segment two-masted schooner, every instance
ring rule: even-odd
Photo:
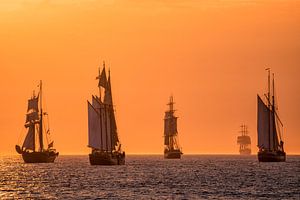
[[[92,102],[87,101],[88,107],[88,146],[93,150],[89,155],[90,165],[121,165],[125,164],[125,152],[121,148],[121,144],[118,135],[113,103],[111,86],[110,73],[107,80],[105,68],[105,63],[103,63],[103,68],[101,74],[99,69],[99,74],[97,78],[99,81],[98,85],[99,89],[99,96],[92,96]],[[104,98],[101,97],[101,88],[105,89],[104,90]]]
[[[164,153],[164,158],[171,159],[180,159],[181,157],[182,151],[179,145],[178,139],[177,122],[177,118],[179,118],[174,115],[175,110],[174,109],[174,105],[173,96],[170,97],[170,102],[166,105],[169,105],[169,111],[168,109],[165,113],[164,124],[164,146],[165,144]]]
[[[24,162],[29,163],[47,163],[54,162],[59,153],[53,148],[53,141],[49,141],[49,137],[50,133],[49,124],[48,125],[48,129],[44,131],[45,126],[44,119],[48,114],[44,111],[42,105],[42,81],[40,81],[39,88],[40,89],[38,95],[36,96],[34,90],[32,97],[28,101],[28,105],[26,117],[25,127],[28,131],[22,146],[16,145],[16,151],[22,155]],[[44,141],[46,141],[47,145],[45,149]]]
[[[239,151],[240,155],[250,155],[251,153],[251,139],[249,135],[248,134],[248,127],[244,124],[241,125],[241,129],[240,133],[241,135],[237,137],[237,143],[239,146]]]
[[[266,104],[258,94],[257,96],[257,104],[258,102],[257,111],[257,122],[258,144],[259,151],[258,154],[258,160],[261,162],[282,162],[286,160],[286,154],[284,151],[282,136],[283,125],[279,117],[278,112],[278,106],[275,97],[274,75],[273,73],[272,88],[272,95],[271,90],[270,69],[268,68],[268,84],[268,94],[265,94]]]

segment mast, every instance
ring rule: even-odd
[[[35,140],[35,123],[32,124],[33,128],[33,151],[35,151],[35,145],[36,147]]]
[[[33,151],[35,151],[36,144],[35,143],[35,123],[32,124],[33,128]],[[35,98],[35,91],[33,91],[33,95]]]
[[[173,116],[173,96],[170,96],[170,101],[169,105],[170,111],[170,119],[172,122]],[[171,149],[174,149],[173,133],[171,133],[170,138],[170,145]],[[170,130],[173,130],[173,126],[172,129]],[[171,124],[172,126],[174,125],[172,124]]]
[[[35,151],[35,145],[36,147],[35,142],[35,123],[31,124],[32,127],[33,125],[33,138],[32,136],[33,142],[33,151]],[[34,99],[35,95],[35,90],[33,90],[33,94],[32,96]],[[30,131],[30,128],[29,129]],[[26,141],[26,138],[25,139]]]
[[[107,119],[107,107],[105,103],[104,106],[104,121],[105,127],[104,125],[105,128],[106,139],[105,137],[106,140],[106,150],[108,153],[108,134]]]
[[[270,93],[270,68],[265,69],[268,71],[268,96],[267,94],[268,102],[268,107],[269,111],[268,118],[268,129],[269,145],[269,149],[271,149],[271,142],[272,144],[271,137],[271,114],[270,110],[271,111]]]
[[[100,127],[100,134],[101,138],[100,140],[101,148],[101,152],[103,149],[103,140],[102,142],[103,138],[102,135],[103,137],[102,128],[102,106],[100,103],[99,110],[99,115],[100,121],[99,119]],[[101,88],[100,90],[100,96],[101,94]],[[100,98],[100,102],[101,104],[101,100]],[[99,87],[100,89],[100,86]]]
[[[114,148],[113,145],[113,138],[114,138],[113,134],[112,121],[112,117],[111,117],[114,111],[113,108],[113,104],[112,104],[108,106],[109,108],[109,117],[110,121],[109,119],[110,126],[110,130],[111,140],[110,138],[111,146],[111,152],[112,152]],[[110,94],[112,99],[111,89],[110,76],[110,67],[108,71],[109,73],[109,77],[108,75],[109,79],[108,77],[109,82],[108,85],[109,83]]]
[[[40,118],[39,137],[40,151],[43,151],[43,116],[42,101],[42,80],[40,80]]]
[[[98,86],[99,90],[99,99],[101,103],[101,86],[100,85]],[[101,77],[100,72],[100,67],[99,65],[98,72],[98,77],[100,81],[100,75]]]
[[[275,112],[275,100],[274,96],[275,92],[274,79],[274,73],[272,73],[273,77],[272,82],[272,91],[273,89],[272,94],[272,108],[273,122],[271,123],[275,123],[273,125],[273,147],[275,150],[275,137],[277,137],[277,135],[275,131],[274,132],[274,127],[276,127],[276,121],[275,116],[276,118],[275,114],[276,110]],[[277,145],[276,148],[277,150]]]
[[[99,116],[100,120],[99,121],[100,127],[101,127],[102,119],[102,108],[101,101],[102,103],[101,96],[101,88],[100,84],[101,76],[101,70],[99,65],[98,70],[98,77],[95,78],[98,79],[99,79],[98,90],[99,88],[99,104],[100,102],[99,109]],[[101,128],[100,129],[100,139],[101,137],[100,142],[101,148],[99,149],[103,150],[102,132],[102,128]]]

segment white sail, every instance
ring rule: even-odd
[[[107,82],[107,86],[105,90],[104,103],[109,105],[113,105],[112,97],[111,84],[110,79],[110,75]]]
[[[105,67],[102,69],[101,75],[98,77],[96,78],[99,79],[98,87],[102,86],[102,87],[106,88],[107,86],[107,81]]]
[[[109,76],[107,81],[105,69],[104,67],[101,73],[101,75],[99,71],[99,76],[96,78],[100,80],[99,81],[98,87],[99,85],[105,89],[104,94],[103,103],[98,97],[92,96],[92,103],[91,105],[93,108],[98,114],[99,129],[97,134],[99,138],[100,143],[96,145],[99,145],[98,149],[105,151],[111,151],[115,150],[119,142],[116,123],[113,106],[111,87],[110,80],[110,76]],[[91,146],[89,141],[89,146],[94,147],[92,146]],[[100,92],[100,97],[101,95],[101,90]]]
[[[258,101],[257,122],[258,143],[258,147],[264,149],[270,149],[270,145],[269,128],[270,127],[269,125],[270,111],[268,107],[267,107],[259,96],[257,96]]]
[[[111,122],[110,113],[108,109],[106,109],[106,122],[107,134],[108,132],[107,137],[107,147],[108,151],[112,151],[113,150],[112,145],[112,137]]]
[[[31,109],[37,112],[38,112],[38,97],[30,99],[28,101],[28,107],[27,111],[31,110]]]
[[[107,107],[107,105],[103,105],[103,107],[101,113],[101,121],[100,125],[102,132],[102,138],[101,136],[102,142],[102,150],[110,151],[112,150],[111,143],[111,128],[110,123],[111,125],[109,113]]]
[[[102,147],[101,145],[101,150],[107,150],[107,135],[105,123],[106,119],[105,118],[105,113],[104,106],[101,110],[100,115],[100,119],[99,117],[100,122],[101,136],[101,141]]]
[[[164,139],[165,137],[164,143],[165,145],[169,145],[169,131],[170,133],[169,128],[169,122],[168,124],[169,120],[168,119],[164,119]]]
[[[245,144],[243,145],[247,144],[251,144],[251,138],[249,136],[245,135],[241,136],[238,136],[237,141],[238,144]]]
[[[96,110],[97,108],[97,112],[99,108],[100,110],[101,104],[102,104],[98,98],[99,97],[92,96],[92,105]]]
[[[166,111],[165,113],[164,124],[164,144],[169,146],[169,145],[173,148],[175,144],[176,148],[177,148],[178,145],[177,144],[176,137],[173,137],[177,135],[177,117],[174,116],[173,104],[172,100],[170,104],[170,111]]]
[[[270,149],[272,149],[277,150],[278,148],[279,143],[278,140],[277,130],[275,120],[276,120],[275,117],[274,112],[271,112],[270,119],[270,141],[271,141],[270,145]]]
[[[100,125],[99,114],[93,106],[88,102],[88,135],[89,133],[88,142],[89,146],[93,148],[100,149],[101,147],[101,138],[100,129],[101,129]]]
[[[111,123],[112,143],[112,148],[115,149],[115,148],[119,142],[119,140],[117,132],[117,128],[116,121],[113,108],[111,106],[110,111],[110,117]]]
[[[33,112],[26,114],[26,123],[29,122],[35,121],[39,119],[39,117],[38,112]]]
[[[165,135],[169,135],[169,136],[177,134],[177,117],[174,117],[172,113],[173,112],[166,112],[166,113],[164,121],[165,122],[164,133]]]
[[[35,125],[31,124],[33,125],[29,126],[28,132],[24,141],[22,147],[29,150],[33,150],[34,152],[35,148],[34,146],[35,132]]]
[[[117,128],[115,116],[113,107],[113,103],[111,87],[111,81],[110,76],[109,74],[108,80],[107,87],[105,91],[104,102],[104,103],[108,105],[107,109],[108,109],[110,124],[111,139],[110,137],[111,141],[112,139],[111,143],[112,149],[116,149],[115,148],[118,144],[119,140],[117,132]]]
[[[177,133],[177,117],[172,117],[171,120],[171,125],[170,123],[171,127],[171,130],[172,134],[176,135]]]

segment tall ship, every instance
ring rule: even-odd
[[[35,95],[35,91],[33,91],[33,95],[28,101],[28,105],[26,117],[25,128],[27,129],[27,133],[22,145],[23,146],[16,145],[16,151],[21,154],[23,159],[25,163],[51,163],[55,160],[59,153],[53,148],[53,142],[50,138],[50,132],[49,123],[45,124],[50,120],[47,119],[48,115],[43,109],[42,98],[42,81],[40,81],[39,86],[39,90],[38,95]]]
[[[257,96],[257,122],[258,144],[259,149],[258,154],[258,160],[261,162],[282,162],[286,161],[286,154],[284,150],[283,144],[284,144],[282,137],[283,128],[283,124],[279,117],[278,111],[278,107],[275,96],[274,72],[273,75],[272,84],[271,86],[270,73],[270,69],[268,68],[268,84],[268,93],[264,95],[266,103],[258,94]],[[270,91],[272,86],[272,92]]]
[[[164,158],[169,159],[180,159],[182,154],[183,154],[180,146],[179,145],[178,139],[177,122],[177,117],[173,114],[175,113],[174,106],[173,96],[170,96],[170,102],[166,105],[169,105],[169,110],[165,111],[164,124],[164,146],[165,144],[164,153]]]
[[[237,143],[239,146],[239,151],[240,155],[250,155],[251,153],[251,139],[249,135],[248,134],[248,127],[244,124],[241,125],[241,129],[240,133],[241,135],[237,137]]]
[[[119,140],[116,121],[115,116],[115,112],[113,104],[111,87],[110,70],[109,72],[108,79],[106,75],[105,64],[103,62],[103,68],[101,74],[99,69],[99,75],[95,78],[98,79],[99,96],[92,96],[92,102],[87,101],[88,107],[88,145],[91,149],[91,153],[89,155],[90,165],[125,165],[125,152],[121,148],[121,144]]]

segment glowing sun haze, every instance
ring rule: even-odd
[[[238,153],[236,138],[242,122],[248,125],[252,142],[252,152],[257,153],[256,118],[256,95],[264,93],[267,87],[267,77],[266,66],[271,68],[275,74],[276,88],[280,114],[284,127],[285,147],[287,154],[300,154],[299,116],[300,110],[300,1],[262,0],[253,1],[223,0],[205,0],[201,1],[183,0],[168,1],[109,0],[103,1],[87,0],[1,0],[0,5],[0,90],[1,94],[0,115],[0,154],[15,154],[14,146],[25,133],[23,129],[28,99],[40,80],[43,80],[45,105],[49,114],[51,132],[55,147],[62,154],[87,154],[90,150],[87,146],[87,100],[91,100],[91,96],[98,93],[96,78],[99,66],[104,59],[111,71],[113,98],[116,109],[118,130],[125,153],[163,153],[163,119],[170,94],[174,95],[180,143],[184,153]]]

